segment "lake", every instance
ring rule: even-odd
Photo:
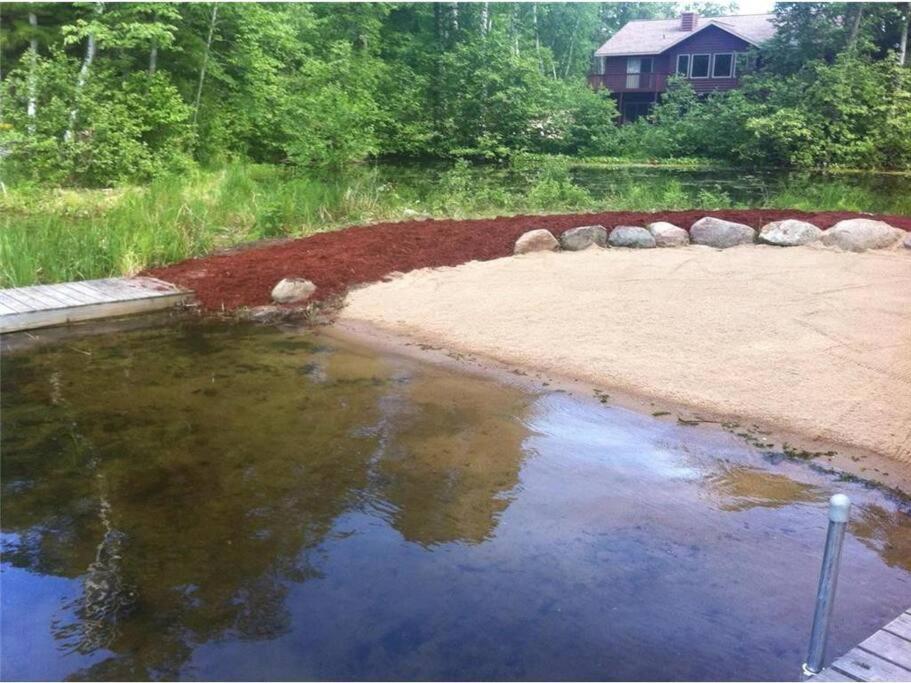
[[[830,494],[844,491],[854,500],[830,639],[830,659],[856,644],[906,607],[911,590],[911,517],[907,500],[754,448],[726,431],[678,424],[559,391],[535,391],[389,354],[316,332],[189,321],[4,350],[2,404],[2,666],[4,679],[547,679],[796,680],[808,638]]]

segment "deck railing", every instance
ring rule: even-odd
[[[671,74],[654,72],[652,73],[616,73],[592,74],[588,76],[590,86],[596,89],[606,88],[615,93],[626,92],[662,92],[666,90],[667,79]]]

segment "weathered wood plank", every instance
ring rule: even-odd
[[[164,309],[186,302],[192,297],[192,293],[154,278],[109,278],[100,280],[16,288],[0,291],[0,333],[4,333],[98,318],[119,316]]]
[[[906,640],[911,641],[911,613],[906,612],[902,614],[890,623],[883,627],[883,629],[903,638]]]
[[[13,297],[9,296],[5,291],[0,293],[0,300],[6,308],[8,308],[15,312],[24,312],[29,310],[28,306],[22,303]]]
[[[881,657],[908,670],[908,678],[911,679],[911,642],[885,630],[880,630],[861,643],[857,646]]]
[[[70,306],[83,304],[83,302],[73,298],[60,286],[47,285],[39,285],[28,288],[31,291],[40,294],[45,297],[53,300],[62,306]]]
[[[847,675],[829,668],[828,668],[815,675],[810,680],[817,682],[817,681],[824,682],[841,682],[850,681],[855,682],[858,680]]]
[[[157,296],[145,299],[135,299],[117,302],[108,302],[84,305],[72,308],[36,311],[5,316],[0,316],[0,333],[5,333],[58,325],[100,318],[128,315],[166,309],[187,301],[192,296],[187,293],[177,293],[167,296]]]
[[[859,648],[854,648],[850,652],[834,661],[830,668],[847,675],[852,676],[862,681],[905,681],[911,679],[911,671],[873,654]]]

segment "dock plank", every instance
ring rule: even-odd
[[[888,631],[906,640],[911,641],[911,613],[906,612],[901,615],[884,627],[884,630]]]
[[[138,277],[134,278],[107,278],[98,280],[35,286],[0,290],[0,333],[5,333],[58,325],[85,320],[154,311],[175,306],[188,301],[192,298],[192,292],[153,278]]]
[[[881,657],[908,670],[911,680],[911,642],[904,639],[884,629],[877,632],[861,643],[858,647]]]
[[[911,671],[865,650],[859,648],[855,648],[846,654],[834,661],[830,668],[847,675],[852,676],[862,681],[906,681],[911,679]]]

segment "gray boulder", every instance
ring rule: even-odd
[[[812,223],[793,219],[770,222],[761,228],[758,238],[759,242],[779,246],[795,246],[804,245],[819,240],[824,232]]]
[[[600,247],[607,247],[608,232],[603,226],[595,225],[572,228],[566,231],[560,236],[560,245],[562,249],[570,251],[579,251],[590,247],[593,245]]]
[[[280,303],[295,303],[306,300],[314,294],[317,288],[311,281],[301,278],[285,278],[278,282],[274,287],[271,294],[273,301]]]
[[[659,221],[648,225],[647,229],[654,239],[657,247],[672,247],[685,246],[690,243],[690,237],[686,230],[667,222]]]
[[[704,217],[693,224],[690,230],[690,238],[693,243],[722,249],[744,244],[749,244],[755,242],[757,232],[749,226],[742,224],[712,217]]]
[[[821,239],[826,246],[836,247],[848,251],[858,252],[870,249],[879,249],[891,246],[904,236],[904,232],[884,222],[870,219],[850,219],[838,222],[832,227],[824,232]]]
[[[559,249],[559,243],[552,233],[545,229],[535,229],[527,232],[521,235],[517,240],[514,247],[514,253],[516,255],[539,251],[553,251]]]
[[[655,239],[647,229],[641,227],[629,226],[617,226],[611,232],[608,239],[608,243],[614,247],[643,248],[652,248],[656,247],[656,243]]]

